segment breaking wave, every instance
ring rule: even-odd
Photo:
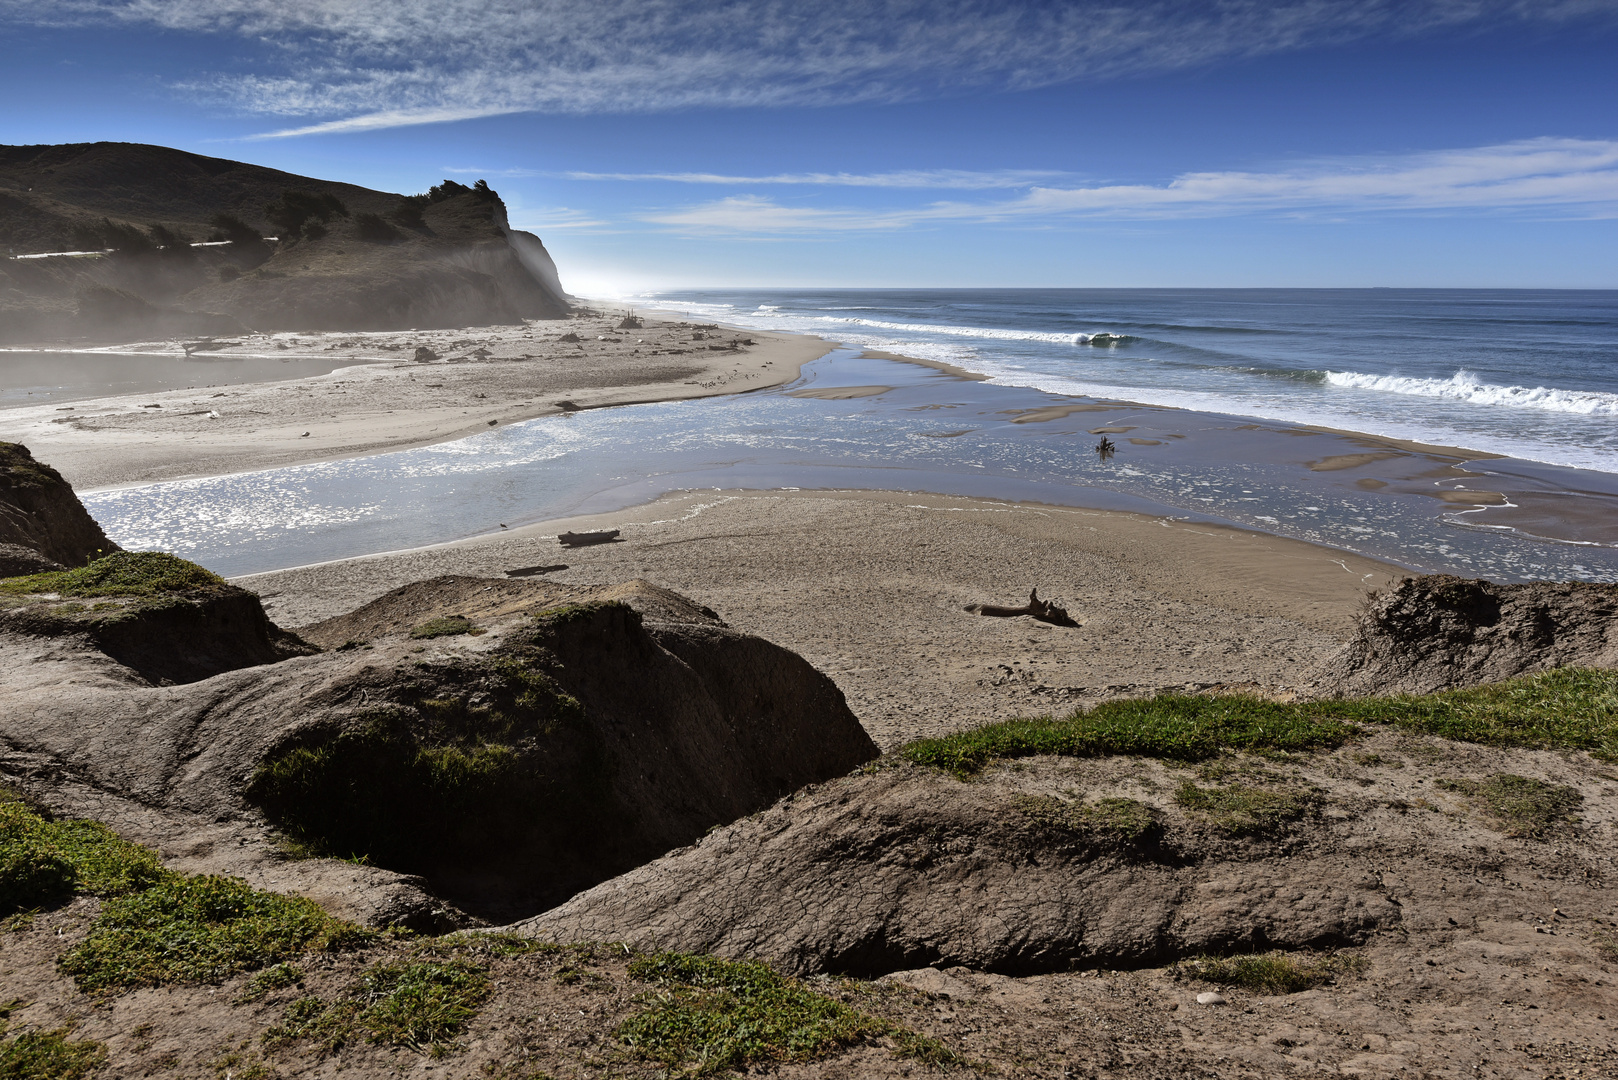
[[[946,324],[903,323],[847,316],[812,316],[794,315],[789,317],[799,321],[833,323],[908,333],[939,334],[995,340],[1010,340],[1061,344],[1105,346],[1127,344],[1137,340],[1133,336],[1103,332],[1093,333],[1062,333],[952,325]]]
[[[1326,371],[1326,382],[1333,386],[1467,402],[1474,404],[1530,408],[1587,416],[1618,416],[1618,393],[1569,390],[1544,387],[1505,386],[1485,383],[1463,369],[1448,379],[1423,378]]]

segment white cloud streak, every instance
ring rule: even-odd
[[[682,208],[645,214],[642,220],[681,232],[774,235],[892,230],[951,223],[1046,223],[1077,218],[1160,219],[1259,213],[1356,214],[1371,212],[1552,212],[1604,217],[1618,215],[1618,141],[1543,138],[1506,144],[1403,156],[1322,161],[1274,172],[1239,171],[1188,173],[1162,185],[1128,184],[1079,187],[1036,187],[1015,198],[992,202],[937,202],[913,208],[867,210],[785,206],[757,194],[738,195]]]
[[[893,102],[982,90],[1020,90],[1070,81],[1174,69],[1369,38],[1393,39],[1438,31],[1618,19],[1618,0],[1148,0],[1123,5],[1115,0],[825,0],[813,5],[777,0],[48,0],[0,0],[0,24],[108,28],[145,27],[234,38],[231,52],[260,51],[258,71],[197,77],[189,92],[255,113],[307,119],[266,134],[281,137],[360,131],[534,110],[568,113]]]
[[[968,170],[908,170],[876,174],[826,173],[801,173],[752,176],[688,172],[654,173],[603,173],[572,171],[562,174],[566,179],[584,181],[670,182],[720,186],[799,185],[838,187],[986,190],[1029,187],[1069,175],[1049,170],[972,171]]]

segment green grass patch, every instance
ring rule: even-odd
[[[223,579],[195,564],[166,553],[156,552],[117,552],[98,559],[82,568],[0,579],[0,593],[17,594],[55,593],[64,596],[86,597],[109,596],[144,596],[224,586]]]
[[[237,1005],[261,1000],[270,993],[301,984],[304,976],[303,970],[290,963],[282,962],[273,965],[259,972],[250,979],[236,1000]]]
[[[1068,831],[1091,833],[1122,841],[1137,842],[1153,830],[1156,823],[1150,808],[1137,800],[1111,797],[1089,802],[1069,802],[1049,796],[1018,796],[1012,804],[1025,816],[1041,824]]]
[[[330,1002],[311,995],[290,1003],[281,1023],[264,1034],[265,1044],[274,1046],[296,1041],[312,1041],[322,1052],[330,1053],[361,1034],[371,1042],[408,1048],[438,1057],[452,1050],[452,1040],[465,1031],[490,993],[491,985],[484,968],[462,961],[417,960],[400,963],[371,965],[340,999]]]
[[[1493,774],[1482,781],[1466,780],[1439,780],[1438,786],[1463,793],[1476,799],[1488,814],[1502,823],[1511,836],[1536,837],[1577,822],[1576,812],[1583,802],[1583,795],[1574,788],[1511,774]]]
[[[914,763],[941,768],[961,776],[977,772],[993,760],[1039,755],[1082,757],[1138,755],[1181,761],[1202,761],[1227,750],[1303,751],[1338,746],[1355,736],[1353,726],[1333,719],[1316,719],[1292,706],[1249,696],[1201,696],[1162,693],[1152,698],[1111,701],[1063,719],[1023,719],[1001,722],[941,738],[920,740],[903,747],[901,753]]]
[[[806,1061],[889,1031],[890,1025],[813,991],[762,963],[676,953],[660,953],[635,959],[630,965],[630,976],[652,983],[657,989],[640,997],[638,1011],[619,1026],[616,1035],[634,1054],[690,1076],[706,1076],[758,1063]]]
[[[1277,832],[1313,811],[1319,799],[1313,793],[1291,788],[1272,788],[1235,784],[1206,789],[1186,780],[1175,792],[1174,801],[1183,808],[1206,819],[1218,827],[1234,835],[1251,835]]]
[[[482,633],[486,632],[475,626],[470,619],[459,615],[452,615],[432,619],[413,628],[409,636],[414,639],[428,639],[440,637]]]
[[[1374,724],[1453,740],[1508,747],[1586,750],[1604,760],[1618,760],[1618,670],[1559,669],[1483,687],[1430,694],[1334,701],[1279,703],[1248,696],[1203,696],[1176,694],[1108,702],[1064,718],[1022,719],[996,723],[941,738],[918,740],[899,751],[908,760],[968,777],[994,760],[1039,755],[1086,757],[1132,754],[1186,762],[1204,761],[1226,750],[1266,753],[1314,751],[1342,745],[1362,733],[1361,725]]]
[[[51,1031],[41,1032],[25,1032],[0,1042],[0,1080],[80,1080],[100,1068],[107,1058],[105,1045],[94,1041],[69,1039],[70,1028],[64,1026]],[[6,1033],[6,1025],[0,1022],[0,1037]]]
[[[1311,703],[1297,707],[1349,722],[1385,724],[1405,731],[1494,746],[1585,750],[1604,760],[1618,760],[1618,670],[1563,668],[1476,688],[1422,695]]]
[[[88,820],[52,821],[20,801],[0,802],[0,918],[22,911],[57,906],[79,891],[108,898],[147,888],[167,876],[153,851],[124,840],[103,825]]]
[[[1219,984],[1239,986],[1263,994],[1297,993],[1330,982],[1343,975],[1360,972],[1365,966],[1365,958],[1352,953],[1298,954],[1277,951],[1228,957],[1203,956],[1176,964],[1176,974]]]
[[[172,983],[219,982],[236,974],[288,960],[308,952],[350,947],[373,940],[375,933],[330,916],[311,900],[256,890],[236,878],[172,875],[141,892],[107,900],[87,936],[65,953],[59,965],[85,992],[96,993]]]
[[[896,1028],[891,1033],[894,1044],[893,1052],[894,1056],[918,1061],[933,1068],[950,1068],[965,1067],[976,1068],[980,1066],[951,1048],[938,1039],[903,1028]]]

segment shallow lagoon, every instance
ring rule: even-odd
[[[1506,459],[1476,461],[1400,448],[1359,436],[1208,413],[1114,403],[957,379],[930,369],[841,349],[806,367],[802,380],[788,387],[738,396],[603,409],[536,419],[449,443],[367,457],[85,494],[85,503],[115,540],[130,548],[172,550],[226,575],[237,575],[466,538],[525,523],[625,508],[677,489],[798,487],[909,490],[1124,510],[1227,523],[1323,543],[1412,567],[1508,580],[1577,578],[1618,582],[1618,477]],[[885,387],[859,396],[795,397],[793,391]],[[1117,446],[1109,459],[1094,450],[1103,434]],[[1504,504],[1479,510],[1470,499]]]

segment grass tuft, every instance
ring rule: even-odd
[[[301,984],[304,976],[303,970],[290,963],[281,962],[264,969],[250,979],[236,1000],[236,1004],[245,1004],[261,1000],[270,993]]]
[[[690,1076],[704,1076],[757,1063],[806,1061],[888,1031],[889,1025],[820,994],[758,962],[725,960],[714,957],[666,952],[634,959],[630,965],[630,976],[652,983],[657,989],[639,998],[640,1009],[618,1027],[617,1036],[635,1054]]]
[[[1007,721],[940,738],[918,740],[900,750],[910,761],[967,776],[996,759],[1041,755],[1088,757],[1132,754],[1181,761],[1203,761],[1227,749],[1301,751],[1339,746],[1355,735],[1352,725],[1299,713],[1294,707],[1249,696],[1200,696],[1163,693],[1152,698],[1111,701],[1063,719],[1027,719]]]
[[[87,936],[65,953],[59,965],[85,992],[96,993],[172,983],[218,982],[244,971],[265,967],[309,952],[350,947],[374,939],[375,933],[328,915],[311,900],[256,890],[236,878],[172,875],[144,891],[108,900]]]
[[[462,961],[417,960],[403,963],[370,965],[339,1001],[329,1003],[316,996],[303,997],[288,1005],[282,1023],[264,1034],[265,1044],[276,1045],[302,1040],[313,1041],[322,1052],[331,1053],[361,1033],[371,1042],[404,1047],[439,1057],[448,1052],[451,1043],[475,1017],[492,988],[484,968]]]
[[[480,629],[475,626],[470,619],[460,615],[451,615],[432,619],[413,628],[409,636],[414,639],[429,639],[439,637],[481,633]]]
[[[61,904],[78,891],[109,898],[146,888],[167,876],[154,852],[120,838],[105,826],[88,820],[49,821],[22,802],[0,802],[0,916]]]
[[[82,568],[0,579],[0,593],[18,594],[55,593],[64,596],[86,597],[109,596],[144,596],[224,586],[223,579],[195,564],[166,553],[156,552],[117,552],[98,559]]]
[[[1219,828],[1235,835],[1251,835],[1277,832],[1313,810],[1317,800],[1312,793],[1286,788],[1267,788],[1233,784],[1222,787],[1204,788],[1186,780],[1174,793],[1175,802],[1187,810],[1204,817]]]
[[[1362,724],[1388,725],[1404,731],[1493,746],[1585,750],[1604,760],[1618,760],[1618,670],[1559,669],[1483,687],[1421,695],[1283,704],[1249,696],[1209,696],[1162,694],[1150,698],[1110,701],[1061,719],[1021,719],[996,723],[941,738],[917,740],[899,751],[909,761],[968,777],[994,760],[1039,755],[1086,757],[1131,754],[1185,762],[1204,761],[1226,750],[1266,753],[1311,751],[1339,746],[1360,735]]]
[[[1349,953],[1297,954],[1278,951],[1229,957],[1202,956],[1176,965],[1176,974],[1225,985],[1232,985],[1267,994],[1297,993],[1331,981],[1340,976],[1364,970],[1364,957]]]
[[[1480,687],[1429,694],[1313,703],[1297,707],[1349,722],[1375,723],[1453,740],[1503,747],[1586,750],[1605,760],[1618,760],[1618,670],[1563,668]]]
[[[102,1066],[107,1056],[105,1045],[96,1041],[68,1039],[70,1028],[65,1026],[51,1031],[39,1032],[26,1032],[0,1042],[0,1080],[79,1080]],[[5,1025],[0,1022],[0,1036],[5,1034]]]
[[[1047,796],[1020,796],[1013,799],[1013,804],[1023,815],[1040,824],[1067,831],[1097,834],[1105,838],[1129,842],[1138,842],[1155,829],[1156,822],[1149,806],[1136,800],[1125,798],[1103,798],[1090,803],[1070,802]]]
[[[1479,800],[1486,812],[1506,826],[1509,835],[1521,837],[1539,837],[1560,827],[1578,822],[1574,812],[1583,804],[1583,795],[1574,788],[1501,772],[1482,781],[1464,780],[1439,780],[1439,787],[1460,792]]]

